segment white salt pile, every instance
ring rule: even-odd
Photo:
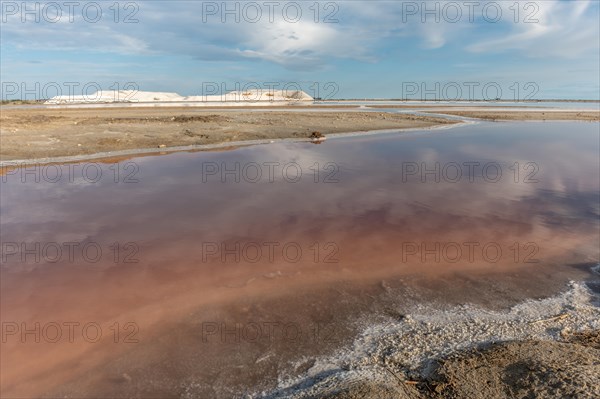
[[[311,102],[315,100],[303,91],[293,90],[282,90],[257,89],[245,91],[234,91],[217,95],[181,96],[176,93],[152,92],[147,92],[132,90],[102,90],[92,94],[82,95],[67,95],[55,96],[44,103],[49,105],[60,104],[88,104],[111,103],[172,103],[177,102],[207,104],[212,105],[216,104],[223,105],[268,105],[274,103],[284,103]]]

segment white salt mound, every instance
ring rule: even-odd
[[[212,95],[188,96],[184,97],[176,93],[152,92],[147,92],[131,90],[103,90],[92,94],[84,95],[67,95],[55,96],[44,103],[52,105],[59,104],[87,104],[110,103],[162,103],[181,102],[216,103],[240,105],[249,105],[256,104],[263,105],[271,103],[295,103],[301,101],[314,101],[314,99],[303,91],[293,90],[258,90],[238,91],[234,91],[222,94]]]

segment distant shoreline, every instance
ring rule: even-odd
[[[503,99],[494,100],[474,99],[467,100],[467,99],[450,100],[446,99],[406,99],[340,99],[338,100],[327,100],[330,101],[338,101],[342,102],[347,101],[383,101],[406,102],[430,102],[434,103],[461,102],[469,103],[473,102],[496,103],[526,103],[549,102],[563,102],[568,103],[573,102],[596,103],[600,103],[600,100],[581,99],[577,100],[561,99],[533,99],[525,100]]]
[[[166,102],[96,102],[63,104],[68,106],[118,104],[125,106],[131,106],[137,104],[143,106],[150,104],[172,104],[172,106],[179,106],[182,104],[212,104],[210,105],[203,105],[208,107],[213,106],[220,107],[225,106],[240,107],[259,106],[263,107],[300,106],[327,105],[328,103],[349,102],[389,102],[414,103],[430,103],[434,104],[443,103],[487,103],[491,104],[498,103],[521,103],[525,104],[536,103],[596,103],[600,104],[600,100],[586,99],[579,99],[575,100],[565,99],[538,99],[522,100],[504,99],[494,100],[472,99],[471,100],[465,99],[450,100],[444,99],[409,99],[379,98],[375,99],[353,98],[347,99],[334,99],[290,102],[286,101],[268,102],[262,101],[240,101],[233,105],[226,105],[226,101],[217,102],[211,101],[188,101]],[[15,99],[13,100],[1,100],[0,105],[4,106],[19,105],[45,105],[52,106],[49,104],[44,104],[50,99],[30,100]]]

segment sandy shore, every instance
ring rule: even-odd
[[[308,139],[316,132],[321,135],[369,130],[423,128],[453,123],[442,118],[372,112],[328,112],[300,111],[296,112],[239,110],[235,111],[192,110],[188,108],[116,108],[110,109],[3,109],[1,119],[1,142],[0,161],[88,155],[107,152],[139,149],[195,146],[221,143],[225,144],[249,140]]]

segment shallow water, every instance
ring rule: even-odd
[[[386,105],[401,105],[418,107],[426,105],[477,107],[493,107],[538,108],[580,109],[593,110],[598,110],[600,107],[600,102],[574,102],[565,101],[559,102],[547,101],[539,102],[533,101],[529,102],[525,101],[520,102],[502,101],[491,101],[487,102],[479,101],[415,101],[383,101],[374,100],[370,101],[346,101],[338,102],[332,101],[323,102],[327,104],[368,105],[380,105],[383,107]]]
[[[467,289],[491,276],[528,276],[515,292],[492,292],[480,302],[493,308],[494,301],[518,299],[554,292],[565,280],[581,278],[583,265],[599,261],[600,124],[596,123],[480,123],[447,130],[341,138],[318,145],[307,143],[279,143],[218,152],[199,152],[140,157],[114,163],[107,161],[6,170],[2,177],[0,210],[2,253],[1,305],[3,326],[2,393],[9,395],[41,395],[52,391],[84,397],[102,393],[130,395],[142,392],[168,397],[180,392],[182,381],[208,386],[219,378],[199,372],[195,362],[214,365],[218,358],[239,360],[223,369],[244,365],[256,341],[230,346],[222,321],[239,336],[238,320],[245,320],[242,328],[277,312],[277,323],[296,323],[296,314],[321,314],[331,325],[339,314],[351,315],[358,302],[356,313],[384,310],[370,290],[384,279],[420,280],[411,292],[418,297],[455,303],[478,301],[479,291]],[[252,364],[265,357],[278,362],[314,350],[308,340],[296,348],[288,339],[286,348],[270,347],[252,353]],[[156,375],[135,375],[134,369],[154,370],[152,362],[173,364]],[[227,377],[247,382],[270,373],[255,370],[255,376],[233,374]],[[168,377],[164,392],[136,379],[153,378],[156,384]],[[184,343],[199,336],[214,346],[189,347]],[[458,274],[471,278],[452,287],[443,284]],[[345,296],[326,296],[344,284],[352,284]],[[88,375],[79,384],[63,385],[80,374]],[[63,323],[80,323],[70,330]],[[165,335],[166,326],[178,328]]]

